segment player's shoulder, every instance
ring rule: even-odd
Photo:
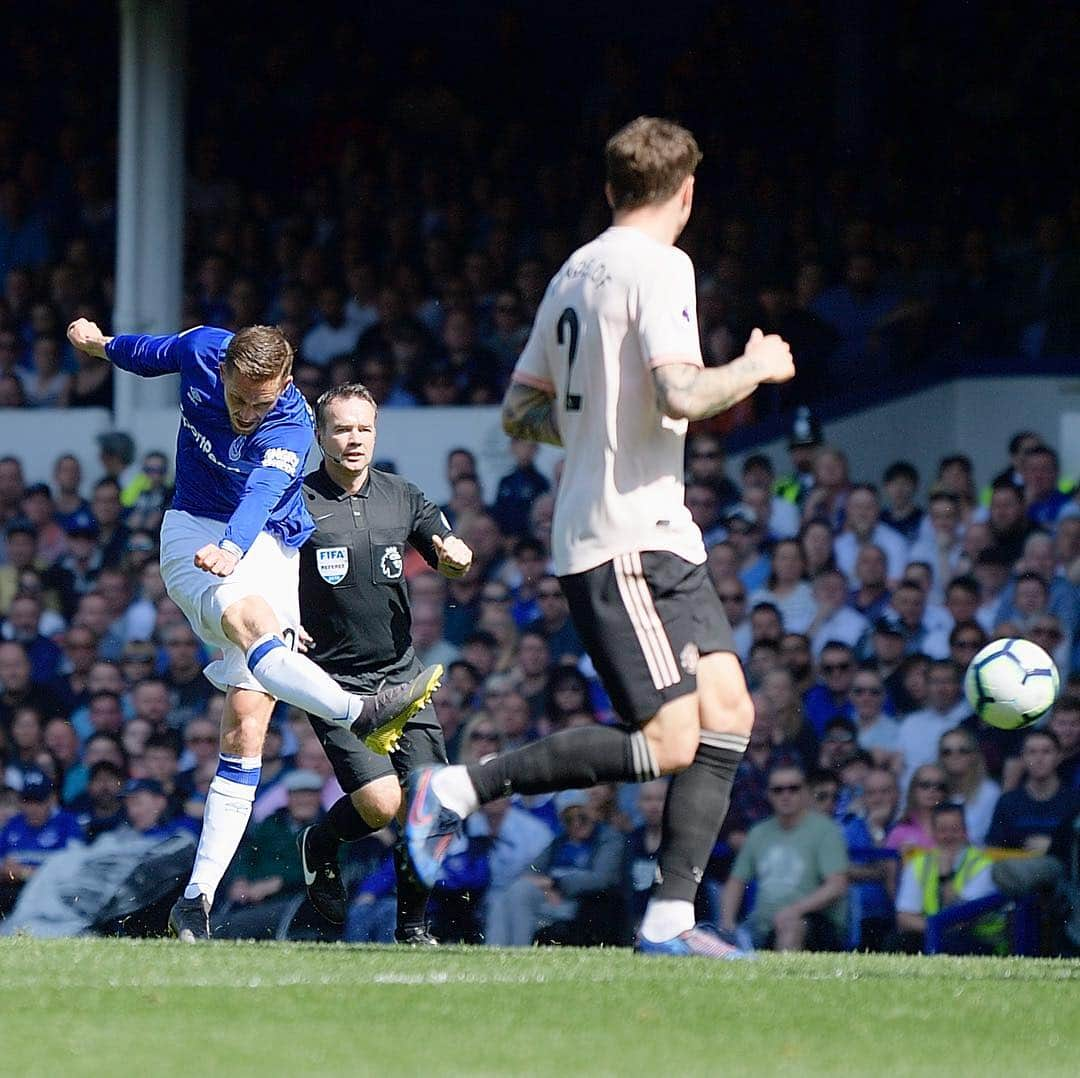
[[[230,331],[216,327],[200,325],[185,330],[177,334],[177,343],[188,353],[219,363],[223,360],[225,351],[234,334]]]

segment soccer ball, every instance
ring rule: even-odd
[[[999,728],[1009,730],[1019,729],[1034,723],[1053,706],[1059,687],[1059,673],[1052,659],[1041,647],[1025,639],[1008,638],[992,641],[977,653],[968,667],[964,681],[965,693],[972,708],[984,722]]]

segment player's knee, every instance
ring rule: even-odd
[[[703,657],[698,669],[698,699],[701,728],[717,732],[742,734],[748,736],[754,722],[754,706],[736,657],[728,653],[718,653]]]
[[[226,607],[221,616],[222,628],[229,640],[246,651],[257,640],[268,633],[277,633],[280,627],[272,609],[265,600],[257,596],[247,596],[233,602]]]
[[[369,826],[379,828],[386,826],[396,817],[402,802],[401,788],[396,779],[391,777],[385,780],[377,780],[363,787],[351,795],[354,806]]]

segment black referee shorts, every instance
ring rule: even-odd
[[[360,739],[339,724],[308,714],[309,720],[332,766],[336,779],[346,794],[350,794],[377,779],[396,774],[403,786],[409,774],[418,767],[448,763],[444,739],[433,706],[430,701],[405,728],[396,748],[387,756],[371,752]],[[424,668],[418,659],[405,670],[385,675],[376,673],[354,678],[335,677],[335,681],[349,692],[371,693],[388,686],[406,683]]]
[[[653,717],[664,703],[696,691],[696,672],[699,655],[735,650],[732,632],[714,584],[704,564],[695,565],[668,551],[649,551],[622,555],[591,570],[559,578],[575,625],[617,713],[627,723],[641,725]]]

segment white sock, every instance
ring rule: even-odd
[[[640,930],[641,936],[652,942],[660,942],[669,940],[694,927],[695,922],[694,903],[684,900],[674,900],[650,899]]]
[[[276,698],[322,718],[333,721],[356,720],[362,711],[362,699],[340,688],[331,677],[304,655],[291,651],[276,634],[267,634],[253,643],[247,653],[248,667],[268,693]]]
[[[463,818],[471,814],[479,808],[479,802],[476,791],[465,767],[460,765],[441,768],[432,779],[432,789],[443,805]]]
[[[261,757],[243,757],[221,754],[217,772],[210,786],[205,806],[202,830],[189,883],[183,894],[187,900],[206,894],[211,906],[218,886],[237,850],[249,820],[261,769]]]

